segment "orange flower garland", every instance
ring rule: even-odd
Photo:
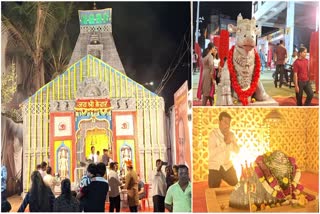
[[[255,91],[257,87],[260,76],[260,65],[261,67],[259,55],[254,48],[255,58],[255,67],[252,81],[251,82],[250,87],[246,90],[242,90],[242,89],[238,82],[236,72],[233,65],[233,55],[235,46],[233,46],[229,52],[228,59],[228,68],[230,75],[231,80],[231,84],[233,88],[237,94],[239,99],[244,106],[248,105],[248,97],[252,96]]]

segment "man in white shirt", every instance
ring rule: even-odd
[[[163,164],[162,160],[158,159],[157,161],[156,159],[156,170],[153,174],[152,181],[152,194],[153,198],[154,212],[165,212],[165,206],[164,199],[165,201],[166,192],[167,188],[165,175],[161,169],[164,164]]]
[[[226,112],[221,112],[219,116],[219,128],[212,131],[209,136],[208,147],[209,156],[208,161],[209,174],[208,179],[209,188],[215,188],[219,187],[222,179],[226,181],[229,185],[234,186],[238,183],[238,178],[237,180],[236,172],[230,159],[230,153],[232,152],[239,153],[239,148],[236,142],[235,136],[230,130],[231,116]]]
[[[52,176],[52,169],[49,165],[47,168],[46,174],[43,178],[44,183],[49,187],[50,187],[53,193],[54,195],[55,193],[55,186],[58,186],[60,184],[54,176]]]
[[[114,209],[116,209],[116,212],[120,212],[120,201],[121,203],[120,194],[120,187],[122,184],[118,176],[117,169],[118,171],[118,162],[111,162],[110,165],[110,169],[108,175],[108,180],[110,189],[109,194],[109,202],[110,200],[109,213],[114,212]]]
[[[95,155],[95,147],[93,146],[91,146],[91,153],[88,158],[90,160],[94,163],[98,163],[98,157],[96,153]]]

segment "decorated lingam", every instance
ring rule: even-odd
[[[286,205],[305,206],[310,201],[315,199],[314,196],[303,192],[303,186],[299,183],[301,175],[301,171],[298,168],[293,157],[290,157],[281,151],[278,150],[273,152],[268,152],[263,155],[257,157],[254,163],[248,166],[247,162],[242,168],[242,172],[240,180],[235,189],[230,195],[229,206],[234,208],[245,209],[252,211],[262,210],[278,206]]]

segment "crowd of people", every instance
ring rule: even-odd
[[[162,170],[162,166],[163,166],[168,164],[160,159],[156,160],[156,161],[156,168],[151,178],[152,190],[152,198],[153,202],[154,212],[165,212],[165,208],[166,209],[171,212],[191,212],[191,185],[189,175],[189,168],[185,165],[180,165],[172,167],[168,166],[165,168],[165,174]]]
[[[31,186],[17,212],[24,212],[28,206],[29,212],[105,212],[105,207],[106,201],[109,201],[109,212],[120,212],[122,198],[120,196],[121,192],[125,192],[127,197],[125,202],[128,206],[131,212],[138,212],[141,208],[141,200],[147,196],[144,181],[134,169],[131,159],[126,162],[126,175],[122,178],[118,171],[118,162],[110,162],[108,166],[104,162],[94,163],[90,162],[86,168],[86,172],[82,177],[77,188],[71,190],[71,182],[69,178],[64,178],[61,182],[58,176],[53,176],[51,167],[45,162],[43,162],[37,166],[36,170],[31,173]],[[156,162],[156,168],[150,179],[152,194],[154,212],[165,212],[166,209],[171,212],[191,212],[191,186],[188,167],[183,165],[166,166],[168,165],[159,158]],[[1,178],[5,178],[5,168],[3,168]],[[6,200],[5,193],[6,192],[2,191],[2,200]],[[165,173],[161,168],[166,164]],[[55,190],[60,186],[60,191]],[[107,167],[109,169],[107,174]]]

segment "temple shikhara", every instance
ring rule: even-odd
[[[92,145],[102,155],[103,149],[108,149],[113,160],[119,162],[119,168],[123,167],[126,160],[130,159],[142,178],[149,180],[150,172],[154,166],[157,159],[167,160],[167,148],[165,126],[164,100],[127,76],[118,54],[112,34],[112,8],[97,10],[79,11],[80,33],[67,70],[45,85],[34,94],[22,103],[23,121],[23,192],[27,192],[31,186],[30,176],[36,165],[44,161],[48,161],[54,172],[59,173],[61,177],[69,177],[73,183],[78,183],[81,170],[80,162],[85,162],[90,154]]]

